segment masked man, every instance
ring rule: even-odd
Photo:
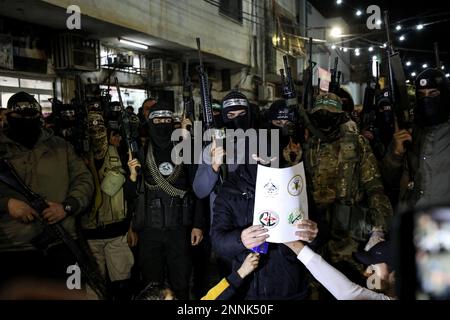
[[[392,209],[388,199],[385,195],[378,168],[377,162],[366,139],[359,135],[355,124],[343,110],[340,98],[331,93],[319,95],[316,100],[315,106],[311,111],[310,118],[315,127],[322,133],[324,139],[314,136],[309,139],[306,151],[305,160],[306,170],[312,181],[312,192],[315,204],[328,228],[325,232],[330,234],[329,239],[325,247],[326,257],[333,264],[343,264],[341,269],[354,268],[359,268],[359,264],[353,261],[352,253],[357,251],[361,244],[370,239],[367,250],[373,245],[384,238],[387,224],[386,219],[392,215]]]
[[[391,142],[395,131],[395,120],[391,95],[389,89],[385,89],[376,97],[376,108],[374,113],[374,117],[371,128],[363,128],[362,135],[369,140],[374,154],[377,160],[381,161],[384,157]]]
[[[32,96],[24,92],[19,92],[10,98],[7,105],[7,112],[8,128],[4,135],[0,135],[0,156],[10,162],[26,185],[30,187],[34,192],[46,199],[48,206],[42,213],[42,217],[46,223],[53,224],[60,223],[72,237],[76,238],[75,217],[86,209],[91,199],[93,192],[93,185],[92,176],[81,159],[76,155],[72,146],[61,138],[54,136],[52,130],[42,129],[41,112],[41,107]],[[23,197],[0,182],[0,282],[20,276],[45,277],[62,279],[65,285],[68,267],[75,264],[76,260],[62,243],[56,240],[52,241],[40,242],[39,250],[36,245],[45,233],[43,223],[37,218],[38,214]]]
[[[91,147],[92,151],[89,161],[89,168],[93,174],[95,186],[95,197],[90,212],[82,217],[81,223],[83,234],[87,240],[91,251],[97,262],[103,277],[107,274],[110,281],[110,293],[113,300],[126,300],[130,288],[129,281],[134,260],[132,252],[129,246],[135,246],[135,235],[130,227],[130,216],[128,202],[134,200],[135,194],[135,187],[132,182],[136,180],[136,166],[139,164],[130,160],[128,168],[123,164],[119,153],[121,137],[119,132],[113,128],[106,128],[103,115],[91,111],[88,115],[88,133],[91,139]]]
[[[202,199],[207,197],[212,194],[210,198],[211,208],[216,196],[215,188],[226,178],[227,173],[233,172],[237,169],[238,165],[236,156],[238,152],[234,150],[235,159],[227,159],[226,166],[223,166],[225,155],[225,141],[222,139],[222,145],[218,145],[220,142],[214,141],[204,149],[202,156],[203,157],[195,176],[193,188],[197,196]],[[250,128],[251,118],[250,104],[245,95],[237,91],[233,91],[224,97],[221,108],[216,104],[213,110],[215,126],[220,130],[223,126],[227,129],[236,130],[241,129],[245,131]]]
[[[240,129],[245,130],[249,128],[251,119],[250,104],[247,98],[241,93],[237,91],[232,91],[224,97],[222,103],[216,100],[213,101],[212,108],[215,127],[219,133],[212,143],[206,146],[202,153],[202,158],[198,167],[193,184],[193,189],[196,195],[201,199],[208,201],[209,217],[207,226],[211,226],[213,214],[212,208],[215,198],[220,187],[228,175],[236,170],[238,166],[237,161],[225,161],[226,154],[225,147],[226,140],[222,139],[225,135],[226,129]],[[220,276],[227,276],[230,272],[230,267],[228,262],[220,260],[218,264]],[[205,241],[210,248],[209,228]],[[200,298],[205,293],[201,293]]]
[[[412,132],[405,130],[398,130],[394,135],[394,139],[383,162],[384,173],[392,186],[400,189],[400,210],[410,207],[431,205],[439,203],[448,199],[450,191],[450,99],[449,82],[441,71],[436,69],[427,69],[416,78],[416,95],[417,103],[414,112],[415,125]]]
[[[138,184],[138,202],[133,222],[133,228],[139,233],[139,257],[142,274],[146,283],[155,282],[163,284],[167,278],[178,299],[185,300],[189,298],[189,285],[191,269],[190,247],[198,245],[203,237],[203,219],[202,212],[196,207],[198,203],[191,191],[193,172],[192,166],[184,164],[176,165],[172,160],[171,153],[174,145],[171,139],[173,128],[173,113],[168,105],[164,101],[160,101],[149,110],[148,124],[150,141],[146,147],[143,165],[143,177]],[[184,129],[191,122],[186,120],[181,124]],[[165,278],[165,269],[168,273]]]
[[[302,139],[297,127],[298,117],[294,109],[288,107],[285,100],[278,100],[272,104],[268,112],[269,129],[273,129],[278,130],[280,139],[279,143],[280,147],[279,154],[281,156],[280,167],[289,167],[298,164],[302,159],[302,151],[300,143]]]

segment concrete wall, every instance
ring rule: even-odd
[[[295,16],[296,15],[297,5],[297,0],[277,0],[276,2],[282,7]]]
[[[202,0],[179,1],[175,0],[41,0],[48,3],[65,8],[71,5],[79,5],[82,14],[147,34],[151,36],[170,41],[189,48],[196,48],[195,37],[202,37],[202,49],[206,52],[246,65],[251,65],[250,49],[251,41],[251,22],[245,20],[240,24],[223,15],[219,14],[219,8]],[[251,13],[250,1],[243,1],[243,11]]]

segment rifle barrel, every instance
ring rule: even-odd
[[[439,50],[439,46],[438,42],[435,42],[434,45],[434,50],[436,62],[436,67],[438,70],[441,66]]]

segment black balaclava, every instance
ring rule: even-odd
[[[249,102],[245,95],[237,91],[232,91],[223,98],[222,105],[222,117],[226,128],[231,129],[241,129],[245,131],[251,127],[251,111]],[[231,111],[236,111],[238,110],[246,110],[246,114],[232,119],[228,119],[227,114]]]
[[[341,100],[342,104],[342,110],[351,115],[354,110],[354,102],[352,97],[350,93],[344,89],[342,88],[340,88],[338,94],[337,94]]]
[[[63,137],[68,141],[72,143],[77,143],[74,141],[75,137],[75,130],[79,129],[77,121],[77,112],[75,102],[71,104],[64,104],[56,99],[52,99],[52,113],[51,117],[55,120],[55,133]]]
[[[426,127],[438,125],[446,122],[449,120],[450,110],[450,102],[449,83],[445,76],[440,70],[434,69],[427,69],[418,76],[416,80],[416,90],[417,104],[414,113],[414,117],[417,124],[421,127]],[[433,97],[430,96],[426,97],[419,97],[419,89],[435,89],[439,90],[440,94]]]
[[[111,129],[118,130],[119,130],[119,120],[121,115],[122,109],[120,102],[116,101],[115,101],[108,103],[107,109],[105,113],[105,119],[107,123],[107,127]]]
[[[34,97],[25,92],[20,92],[15,94],[8,100],[7,107],[8,112],[6,116],[8,124],[7,136],[12,140],[31,150],[38,140],[41,134],[42,121],[41,120],[41,107]]]
[[[289,142],[289,137],[297,137],[297,132],[296,123],[298,118],[294,109],[288,107],[285,100],[278,100],[273,103],[269,109],[268,113],[269,129],[276,129],[280,130],[280,136],[282,140]],[[282,127],[276,126],[271,123],[275,120],[287,120],[290,122]]]
[[[286,148],[291,141],[295,144],[300,142],[298,129],[296,125],[298,119],[296,111],[292,108],[288,107],[285,100],[276,100],[270,107],[268,113],[268,128],[272,130],[278,130],[280,139],[279,150],[279,154],[282,155],[284,148]],[[290,121],[281,127],[275,125],[271,122],[277,120],[285,120]],[[288,163],[295,161],[295,159],[302,156],[294,152],[289,153],[290,162]],[[281,166],[283,167],[287,165],[289,160],[283,156],[280,160],[281,162]]]
[[[167,151],[171,149],[172,145],[171,136],[174,130],[174,126],[173,122],[169,123],[154,124],[152,119],[159,118],[173,118],[173,112],[166,102],[162,101],[158,101],[150,110],[149,117],[149,134],[152,145],[154,149]]]
[[[340,98],[336,95],[332,93],[328,93],[319,95],[316,99],[315,106],[311,111],[309,116],[313,125],[321,131],[326,137],[330,142],[338,140],[340,137],[340,126],[350,120],[349,115],[345,112],[343,112],[343,107]]]
[[[395,120],[392,101],[389,90],[385,89],[377,99],[376,121],[377,125],[378,135],[382,143],[387,147],[392,140],[393,136],[395,132]]]

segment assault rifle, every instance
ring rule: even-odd
[[[193,98],[193,87],[190,76],[189,75],[189,58],[190,57],[186,56],[186,63],[183,87],[183,113],[186,118],[191,120],[192,124],[195,120],[195,104]],[[191,131],[190,125],[188,128],[188,131]]]
[[[300,118],[307,129],[313,134],[319,137],[323,140],[326,140],[323,134],[313,126],[305,110],[306,105],[310,111],[313,107],[313,88],[312,81],[313,69],[315,65],[312,59],[312,38],[310,38],[310,57],[308,70],[304,73],[308,75],[304,79],[303,105],[298,103],[297,93],[296,92],[291,69],[289,65],[287,56],[283,56],[284,69],[280,69],[280,72],[282,84],[282,93],[283,97],[286,101],[288,107],[292,107],[298,110]]]
[[[339,90],[340,73],[338,73],[338,65],[339,59],[337,56],[335,59],[334,67],[331,71],[331,80],[329,86],[329,92],[332,93],[336,94]]]
[[[200,38],[196,38],[199,57],[199,65],[197,68],[199,75],[200,89],[202,105],[203,115],[203,120],[204,128],[206,131],[215,127],[212,108],[212,103],[210,93],[210,87],[207,73],[204,67],[200,41]]]
[[[42,197],[31,190],[21,179],[11,164],[6,159],[0,159],[0,181],[23,196],[28,204],[39,214],[37,218],[44,228],[44,233],[32,240],[32,244],[38,249],[44,250],[47,249],[48,245],[58,240],[63,242],[74,256],[82,271],[82,273],[86,278],[87,283],[96,293],[100,299],[106,298],[106,289],[104,279],[96,269],[95,265],[80,248],[78,244],[60,223],[49,224],[42,218],[42,213],[48,206],[47,202]]]
[[[115,84],[119,99],[119,102],[121,106],[121,114],[119,120],[119,126],[122,136],[124,139],[128,149],[131,153],[134,160],[138,157],[138,151],[139,151],[137,143],[133,136],[133,129],[131,125],[130,117],[129,113],[125,110],[121,94],[119,83],[117,77],[115,77]],[[140,174],[139,166],[136,171]]]
[[[409,129],[412,124],[412,120],[411,113],[409,109],[408,94],[407,96],[406,78],[404,72],[403,65],[399,53],[395,51],[391,36],[389,25],[389,15],[388,11],[384,11],[384,17],[388,41],[387,46],[387,52],[389,76],[389,87],[398,126],[399,129]]]
[[[90,149],[89,137],[88,132],[87,115],[88,113],[86,105],[84,102],[84,92],[82,88],[83,86],[80,75],[76,75],[76,83],[75,98],[72,102],[74,105],[75,112],[76,122],[77,123],[75,133],[77,144],[75,148],[81,155],[85,156],[89,153]]]
[[[379,82],[378,61],[377,64],[377,70],[375,78],[371,77],[367,84],[364,95],[363,107],[362,112],[362,129],[368,130],[373,134],[375,134],[376,120],[376,96],[380,90]]]

